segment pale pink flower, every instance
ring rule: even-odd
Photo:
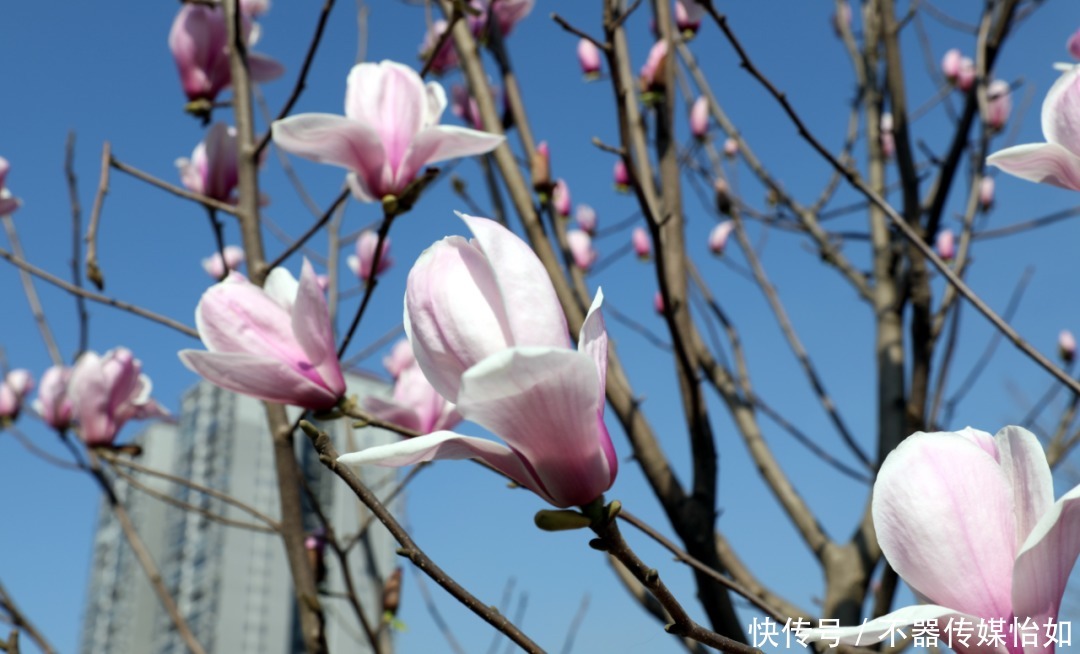
[[[190,159],[186,158],[178,158],[175,163],[180,173],[182,183],[188,190],[224,202],[234,202],[233,194],[238,182],[238,154],[235,128],[216,122],[208,131],[206,137],[195,148]]]
[[[652,46],[646,61],[640,71],[640,84],[643,92],[656,91],[664,87],[664,71],[668,50],[668,45],[666,40],[661,39]]]
[[[499,29],[502,36],[509,36],[515,26],[530,13],[534,5],[534,0],[471,0],[470,5],[480,12],[476,15],[468,15],[468,21],[474,35],[482,39],[486,37],[486,33],[491,5],[494,4],[494,15]]]
[[[976,75],[976,71],[974,61],[969,57],[962,57],[960,61],[959,68],[955,81],[956,87],[961,91],[966,92],[970,90],[974,85]]]
[[[78,424],[78,435],[89,446],[110,445],[128,420],[167,417],[169,413],[150,397],[152,386],[149,378],[142,373],[142,363],[126,348],[118,347],[102,355],[92,352],[84,352],[76,362],[67,385],[67,394],[71,403],[73,420]]]
[[[552,192],[552,203],[555,210],[560,216],[569,217],[572,207],[571,196],[567,183],[562,179],[557,179]]]
[[[71,368],[64,366],[51,366],[41,377],[37,397],[33,403],[33,409],[45,423],[57,430],[65,430],[71,425],[73,418],[73,407],[68,391],[68,387],[72,372]]]
[[[349,170],[348,181],[355,197],[366,202],[378,201],[389,195],[399,195],[409,186],[424,167],[449,159],[490,152],[503,141],[504,137],[465,128],[438,124],[448,101],[442,86],[435,82],[424,83],[415,70],[396,62],[384,61],[378,64],[364,63],[354,66],[348,78],[344,116],[325,114],[299,114],[273,123],[272,131],[275,143],[286,151],[315,161],[340,166]]]
[[[13,422],[20,412],[25,398],[33,388],[33,379],[28,370],[22,369],[16,369],[10,371],[0,383],[0,426],[8,422]]]
[[[577,350],[572,349],[564,315],[545,268],[527,244],[492,220],[463,216],[476,238],[471,241],[455,236],[441,240],[424,252],[411,271],[407,283],[405,323],[418,364],[433,387],[448,401],[456,402],[458,413],[501,437],[508,445],[443,431],[342,456],[339,461],[346,464],[369,463],[399,466],[435,459],[479,458],[558,507],[589,504],[612,485],[617,471],[617,460],[603,420],[607,337],[599,307],[603,298],[599,290],[579,335]]]
[[[228,32],[223,8],[194,4],[183,4],[173,23],[168,40],[181,80],[183,90],[190,101],[203,100],[212,103],[222,91],[231,85],[231,74],[228,50]],[[278,62],[266,56],[248,51],[247,57],[251,79],[257,82],[270,81],[282,75],[284,70]],[[252,24],[249,20],[243,19],[244,39],[250,44]]]
[[[6,178],[10,168],[9,162],[4,158],[0,156],[0,216],[9,215],[13,213],[21,206],[21,200],[14,197],[6,187]]]
[[[964,619],[971,628],[994,619],[1005,625],[1034,625],[1040,630],[1057,618],[1069,575],[1080,552],[1080,487],[1074,488],[1055,502],[1051,471],[1036,436],[1021,427],[1007,426],[994,436],[970,427],[958,432],[915,433],[900,443],[882,464],[873,488],[872,513],[874,527],[884,558],[923,603],[906,607],[857,626],[803,631],[799,635],[809,641],[872,645],[890,633],[905,632],[915,623],[957,624]],[[1038,637],[1036,644],[1021,645],[1018,633],[1006,634],[1004,644],[984,646],[972,638],[968,647],[954,641],[954,649],[962,654],[1048,654],[1054,652],[1054,643]]]
[[[640,259],[646,259],[650,256],[652,249],[652,244],[651,239],[645,228],[638,226],[632,232],[631,241],[634,252]]]
[[[945,78],[951,83],[955,83],[961,71],[963,56],[959,49],[954,48],[947,51],[942,59],[941,66],[941,70]]]
[[[383,364],[385,368],[390,374],[395,379],[407,368],[413,365],[415,358],[411,344],[407,338],[398,341],[392,349],[390,354],[383,358]]]
[[[480,114],[477,101],[469,94],[468,90],[465,86],[456,84],[451,87],[450,107],[453,114],[465,122],[473,128],[480,131],[484,131],[483,120]]]
[[[372,230],[364,230],[357,239],[355,246],[355,254],[348,257],[347,264],[352,272],[365,282],[372,276],[372,267],[378,242],[378,235]],[[393,262],[389,256],[390,240],[388,236],[384,241],[378,266],[375,270],[375,276],[379,275],[391,266]]]
[[[1069,330],[1063,330],[1059,333],[1058,344],[1059,356],[1067,363],[1071,363],[1075,358],[1077,347],[1077,343],[1073,333]]]
[[[887,159],[892,158],[895,152],[895,137],[893,131],[893,119],[892,114],[888,112],[883,112],[880,118],[880,143],[883,156]]]
[[[1005,80],[995,80],[987,86],[988,101],[987,112],[987,123],[990,128],[995,131],[1001,130],[1008,120],[1012,109],[1012,103],[1010,85]]]
[[[200,337],[209,351],[184,350],[178,354],[184,365],[220,387],[267,401],[294,405],[313,410],[332,408],[345,393],[345,384],[336,353],[332,326],[325,297],[319,288],[313,268],[305,259],[299,283],[285,268],[275,268],[267,277],[264,289],[235,273],[206,291],[197,306],[196,323]]]
[[[654,309],[658,315],[663,315],[666,309],[665,304],[662,293],[658,290],[654,293],[653,303]]]
[[[435,390],[427,380],[423,372],[415,362],[397,375],[391,401],[369,396],[364,401],[365,406],[377,417],[405,428],[424,434],[451,429],[461,422],[461,417],[453,404],[449,402]]]
[[[954,232],[950,229],[943,229],[938,232],[935,242],[935,249],[939,257],[946,261],[952,260],[956,254],[956,244]]]
[[[724,141],[723,150],[724,154],[729,158],[733,158],[739,153],[739,144],[737,140],[729,137]]]
[[[993,177],[985,176],[980,180],[979,189],[979,203],[982,209],[985,211],[991,208],[994,202],[995,196],[995,183]]]
[[[686,35],[693,36],[699,29],[706,10],[695,0],[675,0],[674,9],[674,13],[675,23],[678,29]]]
[[[577,47],[577,57],[583,73],[587,79],[594,79],[598,78],[602,67],[600,49],[589,39],[581,38]]]
[[[1043,103],[1041,114],[1042,130],[1047,142],[1014,146],[997,152],[988,157],[986,162],[1022,179],[1080,191],[1080,122],[1075,119],[1080,106],[1080,64],[1065,72],[1053,85]]]
[[[224,260],[222,260],[222,253],[216,251],[208,257],[202,260],[202,266],[207,273],[209,275],[216,280],[221,280],[226,275],[228,271],[238,270],[245,260],[245,255],[243,249],[238,246],[231,245],[224,248]]]
[[[597,227],[597,216],[596,212],[591,206],[584,204],[579,204],[575,210],[575,219],[579,227],[584,231],[591,236],[595,234]]]
[[[629,188],[631,181],[629,173],[623,160],[619,159],[614,163],[613,174],[614,182],[617,190],[621,192],[626,192]]]
[[[598,254],[593,247],[591,237],[586,231],[578,229],[572,229],[567,231],[567,244],[575,264],[578,268],[588,271],[598,258]]]
[[[722,255],[726,247],[726,244],[734,227],[734,222],[730,220],[725,220],[714,227],[710,232],[708,239],[708,246],[711,252],[716,255]]]
[[[448,21],[440,19],[434,22],[426,33],[420,48],[420,57],[424,62],[431,58],[430,71],[440,76],[459,65],[459,59],[451,38],[446,39],[437,53],[433,55],[432,51],[448,28]]]
[[[269,11],[271,2],[268,0],[239,0],[240,11],[245,16],[253,18],[257,18]]]
[[[703,96],[699,96],[692,105],[689,122],[692,135],[700,140],[704,140],[708,132],[709,126],[709,108],[707,99]]]
[[[1071,55],[1076,59],[1080,60],[1080,29],[1079,29],[1071,35],[1068,40],[1066,46]]]

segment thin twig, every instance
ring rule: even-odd
[[[4,586],[0,582],[0,609],[7,613],[12,625],[24,632],[34,641],[44,654],[55,654],[57,650],[52,645],[39,630],[20,609]],[[10,654],[18,654],[18,632],[14,632],[9,638],[6,651]]]
[[[53,333],[50,327],[32,279],[28,271],[20,268],[20,277],[24,292],[36,324],[54,365],[59,366],[63,364],[63,359]],[[14,255],[20,259],[25,259],[16,228],[11,215],[4,215],[0,217],[2,222]]]
[[[110,166],[112,159],[110,142],[103,143],[99,181],[85,238],[86,248],[86,271],[88,279],[101,291],[104,287],[104,279],[97,258],[97,235],[101,218],[104,200],[109,188]]]
[[[164,181],[112,157],[108,162],[113,167],[151,185],[183,198],[232,216],[238,216],[238,208],[232,205],[207,196],[192,192]]]
[[[270,263],[266,265],[268,271],[278,266],[299,249],[327,223],[338,209],[348,198],[350,193],[348,189],[344,189],[339,194],[332,204],[312,226],[302,235],[298,238],[282,253]]]
[[[66,142],[64,168],[72,214],[72,283],[78,287],[82,288],[81,255],[81,205],[78,194],[77,179],[74,166],[75,146],[76,135],[74,131],[70,131]],[[76,310],[79,322],[78,348],[73,359],[77,359],[79,355],[87,349],[89,334],[89,318],[84,297],[75,294]]]

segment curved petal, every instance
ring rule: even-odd
[[[993,154],[987,158],[987,163],[995,166],[1008,173],[1026,180],[1038,183],[1045,183],[1072,190],[1080,190],[1080,158],[1065,148],[1055,143],[1025,144],[1004,149]]]
[[[461,375],[471,367],[491,354],[512,344],[511,331],[494,272],[481,251],[461,237],[453,236],[439,241],[423,252],[409,273],[405,298],[406,326],[418,364],[434,388],[451,402],[457,398]]]
[[[291,322],[295,338],[307,356],[310,364],[325,383],[329,391],[340,397],[345,393],[346,386],[336,351],[333,328],[329,316],[329,311],[324,293],[320,287],[315,273],[309,261],[305,259],[303,266]]]
[[[1000,430],[995,437],[1002,469],[1012,486],[1015,500],[1017,548],[1021,547],[1035,526],[1054,504],[1054,493],[1052,475],[1043,449],[1036,436],[1022,427],[1008,426]]]
[[[935,619],[938,626],[936,632],[944,642],[951,635],[960,633],[959,629],[963,624],[970,635],[968,647],[963,647],[962,642],[952,641],[955,650],[964,654],[983,654],[998,653],[998,649],[979,646],[978,626],[980,621],[979,617],[962,613],[944,606],[926,604],[905,607],[857,626],[806,629],[798,632],[798,639],[804,643],[821,642],[832,648],[837,644],[843,644],[867,647],[883,642],[888,643],[891,637],[898,642],[911,633],[910,627],[916,623],[926,623]]]
[[[418,73],[409,67],[399,63],[385,60],[377,64],[362,63],[353,67],[348,77],[347,84],[345,114],[351,119],[365,123],[374,129],[382,143],[389,167],[394,171],[398,168],[415,136],[421,131],[428,104],[427,91]]]
[[[451,159],[488,153],[495,149],[505,140],[504,136],[458,126],[444,125],[436,125],[423,130],[414,137],[409,148],[402,158],[394,176],[395,186],[400,191],[412,180],[423,167]]]
[[[216,385],[235,392],[271,402],[294,405],[315,410],[329,409],[337,403],[340,397],[281,361],[243,353],[222,353],[191,350],[183,350],[177,354],[185,366]]]
[[[374,447],[340,456],[337,462],[348,465],[373,464],[391,467],[400,467],[425,461],[440,460],[480,459],[502,472],[519,484],[528,488],[542,497],[548,498],[534,481],[518,455],[505,446],[488,440],[465,436],[446,431],[439,432]]]
[[[571,347],[565,316],[547,272],[536,255],[526,243],[512,232],[491,220],[458,213],[475,236],[475,241],[497,275],[496,281],[509,324],[512,340],[508,340],[508,345],[523,346],[546,346],[564,348]]]
[[[416,411],[411,408],[395,402],[376,397],[366,397],[363,404],[372,414],[381,419],[407,429],[415,431],[422,431],[421,421]]]
[[[1016,551],[1014,502],[1010,483],[995,460],[973,442],[957,434],[917,432],[903,441],[884,461],[875,483],[872,504],[873,520],[883,554],[900,576],[916,591],[933,602],[986,618],[1008,618],[1011,614],[1012,569]]]
[[[608,338],[605,324],[601,309],[604,297],[602,289],[599,287],[590,308],[579,332],[577,350],[591,356],[596,365],[599,376],[599,397],[605,397],[607,360]]]
[[[299,283],[285,267],[274,267],[264,280],[263,291],[286,312],[291,314],[299,291]]]
[[[266,293],[240,275],[232,274],[223,282],[214,285],[203,294],[196,311],[196,324],[201,339],[208,349],[215,352],[245,353],[283,360],[297,361],[307,359],[293,335],[290,315]]]
[[[427,83],[425,87],[427,103],[425,116],[421,126],[425,128],[438,124],[448,104],[446,93],[444,88],[440,83],[432,81]]]
[[[111,443],[116,435],[118,428],[110,412],[108,403],[109,389],[102,367],[102,358],[94,352],[86,352],[79,357],[74,367],[69,385],[69,391],[74,415],[79,424],[79,436],[89,445],[97,445]]]
[[[504,439],[511,448],[523,457],[555,505],[562,507],[587,504],[601,495],[611,486],[615,476],[602,443],[603,434],[598,429],[597,371],[592,358],[572,350],[535,347],[514,347],[494,354],[472,368],[463,376],[457,409],[466,418],[487,428]]]
[[[256,82],[264,82],[271,81],[280,77],[284,74],[285,70],[284,66],[276,60],[268,56],[258,53],[252,53],[248,52],[248,58],[249,72],[252,80]]]
[[[1055,81],[1044,100],[1041,112],[1041,124],[1044,135],[1048,142],[1060,145],[1076,155],[1080,155],[1080,116],[1076,115],[1080,100],[1080,65],[1070,68]]]
[[[333,164],[354,171],[364,179],[365,188],[375,197],[381,197],[383,188],[390,182],[383,144],[375,130],[369,125],[337,115],[312,113],[293,116],[274,122],[272,126],[273,142],[286,151],[316,162]]]
[[[1017,557],[1013,574],[1013,606],[1017,616],[1033,618],[1037,624],[1044,625],[1049,618],[1057,618],[1059,606],[1070,574],[1080,552],[1080,485],[1058,500],[1040,519],[1023,545]]]

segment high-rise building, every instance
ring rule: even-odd
[[[290,574],[280,538],[246,512],[215,497],[162,477],[127,469],[133,481],[116,476],[115,488],[158,568],[165,585],[198,640],[208,652],[286,654],[303,651]],[[143,449],[138,465],[223,492],[277,521],[279,502],[271,441],[262,403],[201,382],[183,396],[178,424],[154,424],[135,440]],[[103,501],[97,527],[81,644],[83,654],[177,654],[188,651],[138,563],[107,501]],[[383,583],[395,566],[395,543],[337,477],[323,467],[306,439],[297,438],[297,455],[309,490],[343,542],[352,544],[347,554],[348,572],[369,624],[380,625]],[[325,610],[328,643],[332,651],[370,653],[370,644],[352,604],[346,598],[345,570],[327,549],[320,598]],[[339,450],[346,453],[396,437],[372,428],[353,430],[346,420],[325,425]],[[396,475],[393,469],[364,469],[364,481],[382,497],[392,491]],[[362,397],[387,393],[384,383],[354,376],[349,378],[349,393]],[[305,529],[315,534],[321,524],[309,500],[305,503]],[[217,517],[240,524],[226,524]]]

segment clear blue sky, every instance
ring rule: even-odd
[[[31,2],[9,4],[0,23],[0,60],[5,61],[5,101],[0,104],[0,154],[12,162],[7,184],[25,203],[15,217],[30,260],[62,276],[68,275],[70,215],[62,169],[66,132],[76,130],[80,199],[87,217],[96,184],[101,144],[108,139],[117,158],[175,183],[175,158],[189,155],[203,129],[181,111],[184,100],[166,41],[176,2],[108,4],[64,3],[63,9]],[[678,652],[657,624],[628,601],[583,533],[546,534],[531,526],[540,501],[467,464],[449,462],[423,473],[408,495],[408,520],[420,545],[483,600],[497,604],[509,577],[529,596],[522,627],[548,649],[557,649],[584,593],[593,596],[575,651]],[[5,526],[0,548],[0,580],[62,652],[76,649],[98,493],[88,478],[45,465],[0,433],[0,510]],[[589,144],[592,137],[617,142],[610,85],[582,83],[571,38],[546,17],[555,10],[586,31],[599,32],[599,3],[542,2],[510,39],[536,137],[550,142],[554,175],[568,179],[574,199],[597,208],[601,229],[633,214],[635,202],[611,189],[612,157]],[[100,258],[109,294],[193,324],[194,305],[209,282],[198,262],[215,248],[202,209],[114,171],[102,221]],[[796,326],[845,417],[864,444],[873,442],[874,410],[871,313],[799,237],[751,228]],[[842,46],[830,33],[832,3],[785,0],[760,11],[757,3],[731,3],[732,23],[761,67],[782,88],[823,142],[839,148],[855,84]],[[1060,328],[1080,329],[1074,282],[1080,277],[1080,226],[1068,220],[1039,232],[978,244],[970,280],[991,306],[1001,310],[1027,266],[1036,271],[1014,324],[1036,347],[1052,354]],[[688,184],[684,192],[690,245],[713,289],[741,329],[759,394],[840,458],[846,455],[797,369],[761,296],[733,267],[709,258],[703,242],[715,219]],[[720,526],[763,581],[810,607],[823,587],[817,568],[767,494],[719,402],[712,413],[721,454]],[[811,202],[830,174],[773,104],[743,71],[713,25],[707,25],[693,46],[722,102],[757,153],[793,196]],[[1037,108],[1055,76],[1051,63],[1066,60],[1065,40],[1080,24],[1079,8],[1062,1],[1048,3],[1022,25],[1000,58],[996,74],[1016,84],[1016,143],[1041,141]],[[398,323],[407,266],[435,239],[465,230],[452,211],[466,208],[443,181],[392,232],[395,267],[385,276],[353,351]],[[180,393],[196,380],[176,359],[176,350],[197,345],[187,337],[104,306],[91,305],[91,348],[101,351],[125,344],[141,358],[160,402],[176,410]],[[634,332],[607,320],[643,406],[680,472],[687,477],[687,451],[671,361]],[[1049,384],[1048,376],[1005,344],[956,414],[953,429],[970,424],[991,432],[1019,418]],[[768,438],[786,470],[832,535],[846,537],[863,508],[866,489],[828,470],[767,422]],[[339,1],[297,111],[341,112],[346,74],[356,57],[358,41],[355,4]],[[264,20],[260,49],[286,64],[287,77],[264,87],[274,112],[290,90],[322,4],[278,1]],[[423,9],[400,2],[371,3],[366,58],[414,62],[424,29]],[[41,373],[49,363],[12,266],[0,265],[0,297],[4,297],[3,347],[10,365]],[[602,284],[609,304],[662,334],[664,325],[651,309],[655,278],[650,268],[627,256],[589,279],[593,288]],[[997,227],[1070,207],[1076,195],[998,176],[998,204],[985,223]],[[265,213],[296,235],[312,220],[270,155],[262,185],[271,202]],[[434,651],[443,646],[410,579],[405,588],[400,652]],[[632,461],[626,460],[610,496],[659,527],[667,527]],[[77,347],[75,305],[66,295],[38,282],[49,318],[67,356]],[[953,384],[965,374],[993,332],[966,307]],[[440,595],[438,604],[469,651],[485,650],[491,637],[489,628]],[[340,188],[342,171],[293,159],[309,192],[325,207]],[[634,535],[633,543],[693,607],[689,574],[658,549]],[[933,95],[913,33],[907,33],[910,103],[916,107]],[[926,20],[933,53],[932,67],[950,46],[973,53],[974,38]],[[945,150],[948,119],[940,107],[916,125],[918,136],[935,154]],[[631,19],[635,69],[644,61],[650,42],[645,12]],[[476,162],[464,161],[455,168],[481,206],[488,205]],[[347,210],[345,233],[378,220],[377,206],[353,204]],[[735,174],[746,201],[761,207],[763,193],[743,166]],[[57,450],[52,435],[26,418],[19,426],[46,449]],[[628,243],[630,229],[597,242],[602,258]],[[864,229],[862,213],[835,222],[836,229]],[[844,249],[857,263],[867,262],[863,243],[849,242]],[[611,429],[620,457],[630,452],[615,422]],[[849,189],[840,189],[836,207],[857,200]],[[947,216],[951,222],[961,207],[954,192]],[[239,238],[230,224],[228,242]]]

